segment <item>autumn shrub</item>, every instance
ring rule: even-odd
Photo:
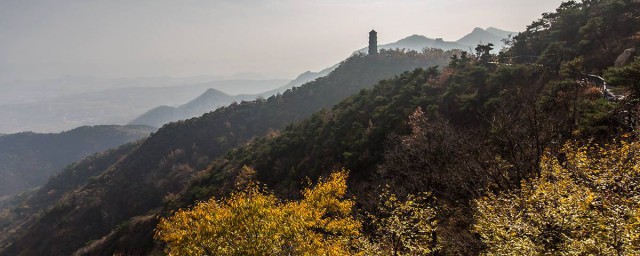
[[[315,187],[308,187],[302,191],[303,200],[284,202],[254,183],[250,183],[244,190],[234,193],[229,197],[221,200],[213,199],[198,203],[194,208],[177,211],[171,216],[160,221],[155,234],[157,239],[167,244],[166,250],[169,255],[351,255],[355,253],[357,239],[360,235],[361,223],[352,216],[353,200],[345,199],[347,171],[332,173],[328,178],[321,179]]]

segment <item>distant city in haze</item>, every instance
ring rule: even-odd
[[[367,46],[367,32],[374,28],[379,32],[378,39],[379,44],[390,43],[414,34],[454,41],[469,33],[476,27],[494,27],[509,31],[521,31],[542,13],[552,11],[560,4],[561,0],[522,1],[504,0],[478,1],[466,0],[444,1],[425,1],[407,0],[393,1],[371,0],[339,1],[295,1],[291,0],[269,1],[244,0],[240,1],[37,1],[4,0],[0,5],[0,83],[17,80],[44,80],[70,76],[111,78],[128,77],[153,77],[162,76],[181,77],[205,75],[221,79],[252,79],[283,78],[290,79],[307,70],[319,71],[349,56],[354,50]]]

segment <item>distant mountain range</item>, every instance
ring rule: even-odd
[[[505,46],[502,40],[518,33],[514,32],[510,32],[491,27],[486,29],[478,28],[473,29],[473,31],[461,38],[455,41],[445,41],[441,38],[430,38],[420,35],[413,35],[392,43],[379,45],[379,49],[393,49],[397,48],[410,50],[421,51],[425,48],[436,48],[446,50],[458,49],[473,52],[475,48],[478,44],[485,44],[490,43],[494,44],[494,52],[498,51]],[[367,53],[367,48],[363,48],[357,51],[364,53]]]
[[[50,176],[64,167],[89,155],[122,145],[126,143],[146,137],[156,129],[146,126],[123,126],[110,125],[106,126],[80,127],[66,132],[50,134],[42,134],[27,132],[0,136],[0,184],[0,198],[39,186],[45,183]]]

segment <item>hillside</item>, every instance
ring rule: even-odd
[[[527,26],[527,29],[513,38],[513,45],[510,50],[510,56],[525,56],[529,55],[540,56],[538,62],[558,69],[563,61],[578,60],[584,65],[584,70],[593,73],[599,74],[609,67],[613,65],[617,57],[627,49],[635,48],[638,44],[638,3],[634,1],[603,1],[592,5],[588,5],[584,3],[570,2],[564,3],[553,13],[546,14],[540,19]]]
[[[154,128],[143,126],[95,126],[91,127],[82,127],[60,133],[52,134],[22,133],[0,136],[0,178],[0,198],[11,195],[43,185],[55,173],[64,167],[89,155],[122,145],[128,142],[144,138],[154,131]]]
[[[71,191],[43,215],[26,224],[25,228],[3,242],[2,255],[39,255],[44,254],[63,255],[70,254],[90,241],[104,237],[120,224],[137,215],[143,215],[153,209],[159,208],[167,195],[181,191],[191,177],[207,166],[211,160],[221,156],[233,147],[246,142],[250,138],[283,128],[289,123],[302,119],[323,108],[330,107],[346,97],[364,88],[369,88],[378,81],[415,68],[446,64],[453,53],[434,51],[424,53],[391,51],[382,51],[378,56],[355,55],[345,61],[329,75],[288,91],[280,95],[255,101],[233,104],[197,118],[166,125],[125,157],[92,179],[83,187],[75,191]],[[57,229],[61,224],[67,227],[63,230]],[[141,242],[139,246],[149,246]]]
[[[4,247],[9,238],[16,235],[16,233],[27,227],[24,225],[38,218],[38,212],[42,211],[51,207],[59,200],[70,192],[83,186],[89,181],[91,177],[98,175],[119,161],[141,144],[141,141],[137,141],[112,149],[100,152],[87,157],[79,161],[69,165],[48,179],[45,185],[36,190],[31,190],[9,198],[0,202],[0,241],[0,247]]]

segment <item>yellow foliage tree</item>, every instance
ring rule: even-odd
[[[565,156],[561,161],[546,155],[541,162],[541,173],[539,177],[522,182],[521,189],[498,195],[492,195],[476,200],[475,229],[487,246],[486,255],[540,255],[544,254],[563,255],[640,255],[640,189],[640,142],[636,141],[627,142],[625,137],[623,141],[603,146],[577,146],[569,142],[562,150]]]
[[[351,212],[355,202],[345,199],[347,172],[343,170],[332,174],[327,178],[322,178],[315,187],[308,187],[302,191],[303,199],[299,201],[282,202],[273,195],[262,190],[255,183],[223,200],[212,199],[198,204],[191,209],[177,211],[170,217],[161,219],[156,231],[155,238],[166,243],[168,255],[354,255],[355,242],[360,235],[361,223],[352,217]]]
[[[418,195],[409,194],[404,200],[399,199],[397,195],[390,192],[389,188],[385,188],[379,196],[378,211],[376,215],[370,214],[368,216],[371,220],[373,228],[373,232],[372,243],[364,243],[365,251],[367,255],[427,255],[436,251],[437,247],[434,235],[437,225],[435,208],[428,202],[433,197],[428,193],[422,193]]]

